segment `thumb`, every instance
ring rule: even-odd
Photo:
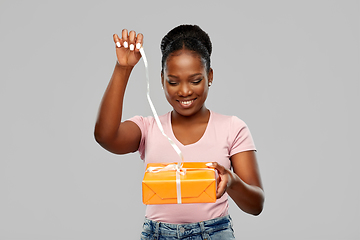
[[[216,162],[213,162],[205,164],[209,167],[215,168],[219,173],[220,174],[224,174],[225,172],[225,167],[221,165]]]

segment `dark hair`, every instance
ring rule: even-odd
[[[210,69],[210,57],[212,50],[212,45],[209,37],[207,33],[202,30],[199,26],[195,25],[181,25],[176,27],[167,33],[163,38],[161,42],[162,60],[162,73],[166,63],[167,58],[174,52],[183,49],[185,49],[196,52],[199,56],[208,73]]]

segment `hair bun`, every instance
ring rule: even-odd
[[[162,39],[161,44],[161,50],[163,55],[167,46],[174,41],[180,38],[186,39],[187,38],[191,38],[195,39],[205,46],[210,56],[212,52],[212,45],[208,34],[202,30],[199,26],[195,25],[179,25],[167,33],[167,35]]]
[[[212,45],[209,37],[207,33],[202,30],[199,26],[195,25],[181,25],[176,27],[167,33],[164,37],[161,42],[162,60],[162,73],[166,65],[167,59],[172,53],[182,49],[185,49],[196,52],[199,56],[207,72],[211,71],[210,70],[211,59],[210,58],[212,50]]]

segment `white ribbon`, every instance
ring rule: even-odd
[[[161,167],[149,167],[145,170],[148,172],[157,173],[163,171],[176,171],[176,183],[177,199],[177,203],[180,204],[182,203],[181,196],[181,188],[180,181],[181,183],[180,176],[181,175],[185,175],[187,170],[211,170],[215,171],[215,169],[213,168],[183,168],[181,165],[179,168],[179,164],[168,164],[168,165]]]
[[[177,199],[177,203],[180,204],[182,203],[181,196],[181,182],[180,175],[185,175],[186,171],[186,170],[182,168],[179,164],[170,164],[164,167],[148,167],[146,171],[148,172],[157,173],[161,171],[176,171],[176,185]]]
[[[161,171],[167,171],[174,170],[178,172],[182,175],[184,175],[186,173],[186,169],[182,168],[179,168],[178,164],[169,164],[163,167],[148,167],[146,171],[148,172],[157,173]]]
[[[148,66],[148,62],[143,47],[141,47],[140,50],[143,60],[145,66],[147,83],[147,99],[158,127],[162,134],[167,138],[171,145],[179,156],[181,160],[176,166],[176,167],[177,168],[172,170],[176,170],[176,180],[177,196],[177,200],[178,204],[181,204],[181,194],[180,175],[182,166],[182,162],[184,162],[183,156],[181,151],[178,147],[165,133],[162,126],[154,106],[151,100],[150,95],[150,82]]]

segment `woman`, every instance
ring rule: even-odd
[[[255,147],[250,133],[245,123],[236,117],[218,114],[206,108],[205,103],[209,89],[213,81],[213,70],[210,66],[210,57],[212,49],[210,38],[202,29],[195,25],[181,25],[171,30],[161,41],[162,63],[161,80],[166,98],[172,107],[172,111],[160,117],[165,133],[178,145],[184,156],[185,161],[194,162],[198,161],[213,162],[213,167],[219,172],[219,181],[216,195],[218,200],[214,203],[147,205],[146,216],[141,235],[142,239],[190,239],[234,239],[231,219],[228,213],[228,195],[232,198],[239,208],[250,214],[257,215],[263,210],[264,195],[255,153]],[[131,71],[141,58],[139,50],[143,43],[143,35],[123,29],[121,39],[117,34],[113,36],[116,47],[117,61],[113,74],[102,101],[95,129],[95,138],[102,147],[116,154],[123,154],[138,151],[146,164],[152,162],[177,162],[179,157],[167,140],[160,132],[153,117],[145,117],[137,116],[122,122],[122,110],[124,94]]]

